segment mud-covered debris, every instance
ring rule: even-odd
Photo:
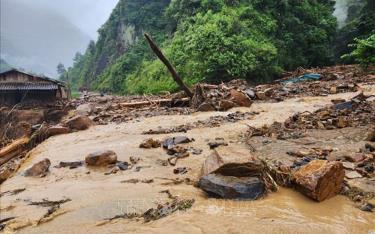
[[[5,195],[13,196],[23,192],[27,189],[25,188],[21,188],[23,189],[18,189],[7,191],[0,193],[0,197],[4,196]]]
[[[366,203],[359,205],[359,209],[365,212],[373,212],[375,210],[375,206],[369,203]]]
[[[305,195],[317,201],[322,201],[330,198],[338,194],[342,187],[344,180],[345,172],[342,163],[338,162],[330,162],[322,160],[314,160],[293,173],[293,177],[296,189]]]
[[[142,179],[144,180],[136,179],[131,179],[127,180],[121,181],[121,183],[129,183],[133,184],[142,183],[149,184],[154,182],[154,180],[152,179]]]
[[[161,145],[160,141],[152,139],[153,138],[148,138],[150,139],[147,139],[141,143],[139,147],[141,148],[148,149],[155,148],[159,148]]]
[[[375,142],[375,128],[371,129],[370,129],[367,134],[365,141],[366,139],[366,141]]]
[[[28,206],[29,205],[33,206],[50,207],[60,205],[62,205],[63,204],[71,201],[71,199],[67,198],[68,199],[64,199],[55,201],[51,201],[47,199],[42,199],[42,201],[38,202],[29,202]]]
[[[165,182],[160,184],[166,186],[175,185],[184,184],[188,185],[192,185],[195,183],[189,178],[178,178],[174,179],[168,178],[164,178],[158,177],[157,179],[169,181],[170,182]]]
[[[195,201],[194,199],[175,199],[171,202],[168,202],[164,204],[159,204],[156,208],[152,208],[146,211],[142,216],[144,218],[144,222],[148,222],[155,221],[168,216],[172,214],[177,211],[185,211],[191,208],[193,205]]]
[[[214,106],[211,103],[207,102],[203,102],[196,110],[200,112],[209,112],[214,111],[216,110]]]
[[[131,156],[129,159],[132,165],[136,165],[141,159],[139,157],[135,157]]]
[[[188,173],[189,169],[186,167],[177,167],[179,168],[175,168],[173,171],[174,174],[178,174],[182,175]]]
[[[72,117],[65,121],[65,125],[69,127],[70,129],[77,130],[85,130],[92,126],[93,124],[92,120],[90,119],[86,116],[77,115],[77,116]]]
[[[211,195],[226,199],[246,199],[255,200],[259,198],[263,197],[266,192],[266,188],[264,182],[258,177],[243,177],[225,176],[218,174],[210,174],[203,177],[199,180],[198,186]]]
[[[46,176],[49,170],[51,163],[49,159],[45,159],[35,164],[28,169],[24,172],[24,176],[29,177],[42,177]]]
[[[185,148],[181,146],[172,146],[174,147],[170,147],[167,151],[167,154],[172,156],[179,157],[185,157],[189,156],[188,149]]]
[[[185,136],[177,136],[175,137],[167,138],[163,140],[162,144],[163,148],[168,149],[169,149],[179,144],[184,144],[189,143],[195,140],[193,139],[191,139]]]
[[[202,149],[198,149],[193,147],[188,147],[188,151],[192,153],[194,155],[198,155],[202,154],[203,150]]]
[[[5,226],[6,228],[6,223],[16,218],[17,217],[8,217],[6,218],[0,219],[0,231],[4,230]]]
[[[58,166],[55,166],[55,168],[64,168],[75,169],[84,165],[84,162],[82,161],[77,161],[73,162],[60,162]]]
[[[148,135],[166,134],[175,133],[181,133],[181,132],[185,133],[190,130],[198,128],[204,128],[208,127],[210,128],[219,127],[224,123],[234,123],[239,121],[248,119],[260,113],[256,112],[242,112],[236,111],[238,112],[228,114],[228,115],[224,116],[220,115],[216,116],[213,116],[206,120],[199,121],[178,126],[169,128],[163,128],[159,127],[158,129],[153,129],[143,132],[143,134]]]
[[[115,164],[117,161],[117,155],[114,151],[108,150],[101,150],[103,151],[99,151],[89,154],[85,159],[86,164],[90,166],[106,166],[111,164]]]

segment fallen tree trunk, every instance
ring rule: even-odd
[[[162,106],[168,105],[172,103],[174,101],[188,103],[190,100],[190,98],[183,98],[181,99],[175,99],[177,100],[171,99],[160,99],[147,101],[135,102],[124,103],[120,103],[120,106],[123,108],[135,108],[150,105],[156,104]]]
[[[18,155],[22,152],[24,151],[30,140],[30,138],[26,137],[24,137],[13,142],[7,146],[0,150],[0,166],[7,162]]]
[[[184,83],[181,78],[176,71],[176,70],[173,66],[158,47],[153,41],[150,36],[146,33],[144,35],[150,46],[150,47],[157,56],[165,65],[168,69],[172,76],[174,80],[186,94],[187,96],[191,98],[193,97],[193,93],[192,92]]]

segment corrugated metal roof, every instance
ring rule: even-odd
[[[3,91],[22,90],[57,90],[58,88],[58,84],[54,83],[47,83],[43,82],[31,83],[32,82],[23,83],[17,82],[19,83],[4,82],[0,82],[0,90]]]

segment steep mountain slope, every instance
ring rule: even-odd
[[[203,80],[215,82],[237,78],[243,78],[251,80],[272,79],[283,70],[295,69],[300,66],[318,66],[331,64],[333,60],[332,42],[335,34],[337,25],[336,19],[333,15],[335,1],[329,0],[303,0],[265,1],[255,0],[203,0],[199,1],[173,0],[154,1],[150,0],[120,0],[107,23],[99,31],[100,35],[97,43],[90,43],[86,52],[68,71],[75,87],[86,86],[93,89],[110,91],[118,93],[152,93],[176,88],[162,65],[150,52],[142,37],[143,32],[149,32],[172,61],[187,83],[191,84]]]
[[[8,63],[37,73],[44,73],[51,76],[56,76],[56,66],[60,61],[69,66],[76,51],[83,51],[90,40],[90,38],[66,19],[55,12],[52,12],[34,7],[32,3],[27,3],[16,0],[1,0],[1,23],[0,34],[1,58],[5,59]]]

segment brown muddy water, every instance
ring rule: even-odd
[[[191,185],[162,185],[168,181],[160,178],[189,178],[197,181],[203,160],[211,153],[206,142],[220,136],[231,144],[240,147],[246,147],[239,136],[245,132],[248,125],[259,127],[264,124],[270,124],[274,121],[283,121],[296,112],[313,111],[329,104],[332,98],[349,98],[356,95],[352,93],[323,97],[315,97],[289,100],[279,103],[256,103],[250,108],[238,108],[230,111],[259,111],[260,115],[235,123],[228,123],[216,128],[206,128],[194,129],[185,134],[177,134],[157,135],[152,137],[161,140],[168,136],[184,135],[196,139],[188,145],[203,150],[202,155],[193,155],[178,162],[177,167],[187,167],[191,170],[184,176],[175,175],[171,166],[166,167],[158,164],[157,159],[166,160],[168,155],[161,149],[151,149],[147,150],[138,148],[139,144],[151,136],[141,135],[142,131],[163,127],[170,127],[206,119],[215,115],[226,115],[230,112],[197,113],[189,116],[162,116],[136,120],[131,123],[93,127],[89,130],[51,138],[33,150],[18,174],[1,185],[1,192],[15,189],[26,188],[24,192],[11,196],[6,195],[0,198],[1,219],[7,217],[17,217],[5,228],[5,233],[185,233],[358,233],[375,233],[375,214],[361,212],[345,197],[339,196],[321,203],[317,203],[292,190],[282,189],[258,201],[232,201],[209,198],[199,189]],[[82,161],[88,153],[104,149],[115,150],[120,161],[129,161],[130,156],[142,158],[138,166],[143,166],[140,171],[130,170],[111,175],[103,175],[109,170],[81,167],[73,170],[53,168],[62,161]],[[159,191],[167,189],[182,198],[196,200],[192,208],[184,212],[178,212],[160,220],[148,223],[129,220],[115,220],[101,226],[103,220],[126,212],[143,212],[161,202],[169,200]],[[48,208],[26,205],[31,201],[40,201],[45,198],[51,200],[72,199],[63,205],[52,221],[37,225],[37,221],[45,214]],[[21,175],[26,168],[45,158],[49,158],[52,164],[49,175],[44,178],[26,178]],[[120,182],[128,179],[155,179],[153,184],[129,184]],[[373,88],[367,88],[368,93],[375,93]]]

